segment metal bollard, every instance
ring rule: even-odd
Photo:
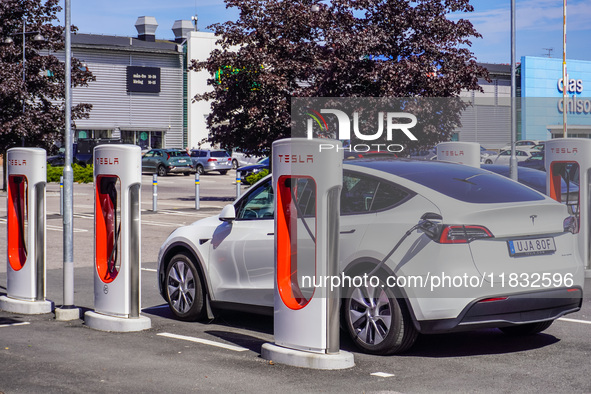
[[[63,186],[64,188],[63,176],[60,176],[60,208],[59,215],[62,216],[63,216],[63,208],[64,203]]]
[[[199,173],[197,171],[195,174],[195,209],[198,210],[200,209],[200,193],[199,189],[200,185]]]
[[[240,171],[236,170],[236,198],[239,198],[241,195],[241,180]]]
[[[152,208],[153,212],[157,212],[157,185],[158,183],[157,178],[157,174],[153,174],[152,186],[152,197],[153,195]]]

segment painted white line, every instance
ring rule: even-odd
[[[63,231],[63,226],[46,225],[47,230],[58,231]],[[88,231],[87,229],[78,229],[74,228],[72,231],[75,233],[85,232],[89,232]]]
[[[393,374],[382,372],[376,372],[369,375],[374,376],[385,378],[388,377],[392,377],[396,376]]]
[[[158,333],[157,335],[175,339],[179,339],[189,341],[222,348],[229,350],[240,352],[249,350],[248,349],[240,346],[230,345],[222,343],[204,339],[186,336],[169,333]]]
[[[569,322],[578,323],[587,324],[591,324],[591,321],[580,320],[567,318],[558,318],[557,320]]]
[[[0,324],[0,328],[15,326],[27,325],[31,323],[28,322],[18,322],[20,323],[4,324]]]
[[[157,270],[156,269],[148,268],[141,268],[141,270],[146,271],[153,272],[157,272]]]

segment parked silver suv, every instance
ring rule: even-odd
[[[232,167],[232,158],[228,152],[224,150],[208,149],[193,149],[190,154],[191,158],[197,173],[201,174],[212,171],[219,171],[220,174],[225,175]]]

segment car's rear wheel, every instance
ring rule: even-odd
[[[391,289],[379,286],[375,287],[362,287],[350,289],[343,303],[343,311],[346,328],[351,338],[359,348],[370,354],[385,355],[404,352],[413,345],[418,335],[404,301],[396,298]]]
[[[196,169],[197,174],[202,175],[204,173],[204,169],[202,165],[198,165]]]
[[[221,170],[218,172],[222,175],[226,175],[228,171],[229,170]]]
[[[193,260],[184,253],[180,253],[172,257],[166,271],[166,297],[170,308],[175,317],[181,320],[188,321],[194,321],[203,318],[205,314],[205,294],[201,276]]]
[[[505,334],[514,336],[531,335],[539,333],[545,330],[551,326],[554,320],[549,320],[551,321],[547,321],[511,326],[498,328]]]
[[[166,168],[164,166],[160,165],[159,167],[158,165],[157,174],[159,176],[165,176],[167,173]]]

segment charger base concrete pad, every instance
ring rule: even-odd
[[[42,301],[29,301],[21,300],[10,298],[6,296],[0,296],[0,310],[2,310],[13,313],[28,314],[44,314],[53,312],[54,308],[54,303],[48,300]]]
[[[90,311],[85,313],[85,324],[89,327],[101,331],[124,332],[132,332],[145,330],[151,328],[151,321],[148,317],[142,316],[135,318],[127,318],[110,316]]]
[[[269,343],[262,344],[261,354],[262,358],[276,363],[305,368],[328,370],[336,370],[354,367],[354,357],[352,353],[340,350],[338,354],[324,354],[308,352],[286,348]]]
[[[55,310],[55,317],[57,321],[68,321],[80,319],[80,308],[58,308],[56,309]]]

